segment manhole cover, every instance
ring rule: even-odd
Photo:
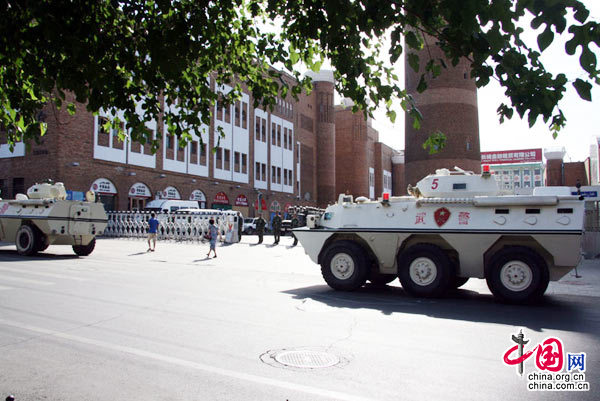
[[[282,365],[301,368],[322,368],[334,366],[340,362],[340,359],[335,355],[327,352],[307,350],[291,350],[289,351],[282,351],[275,354],[274,359]]]

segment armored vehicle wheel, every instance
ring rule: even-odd
[[[46,250],[50,245],[50,241],[49,241],[47,236],[38,231],[37,234],[35,243],[36,247],[35,251],[38,252],[42,252]]]
[[[423,243],[414,245],[399,255],[398,266],[398,275],[403,288],[409,295],[424,297],[434,297],[442,295],[449,287],[451,278],[451,262],[448,256],[442,249],[435,245]]]
[[[329,286],[337,290],[352,291],[358,289],[366,282],[368,271],[366,256],[362,248],[358,245],[349,241],[339,241],[332,244],[326,251],[321,263],[321,267],[323,277]]]
[[[25,224],[21,225],[17,232],[15,241],[18,253],[22,255],[28,256],[33,254],[37,252],[37,237],[33,227]]]
[[[456,289],[457,289],[465,284],[470,279],[467,277],[460,277],[456,276],[452,278],[451,286]]]
[[[549,282],[549,272],[546,264],[543,258],[530,248],[518,246],[506,247],[494,254],[485,270],[486,280],[489,288],[495,297],[503,301],[511,303],[525,303],[538,300],[544,294]]]
[[[87,245],[73,245],[72,247],[74,252],[79,256],[87,256],[92,253],[95,247],[95,238]]]

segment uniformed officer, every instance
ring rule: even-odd
[[[295,213],[291,221],[291,228],[293,229],[298,227],[299,225],[299,220],[296,213]],[[296,246],[298,242],[298,240],[292,231],[292,235],[294,238],[293,246]]]
[[[279,210],[273,218],[272,224],[274,237],[274,244],[278,244],[280,239],[282,220],[280,214]]]
[[[262,243],[263,241],[264,227],[265,229],[266,222],[262,217],[261,213],[256,221],[256,231],[259,239],[258,244]]]

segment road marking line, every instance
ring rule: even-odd
[[[29,270],[12,268],[8,267],[0,267],[0,271],[4,271],[36,275],[48,277],[55,278],[67,279],[77,281],[88,281],[82,278],[59,274],[55,273],[41,272]]]
[[[256,375],[240,372],[173,357],[126,346],[123,346],[70,334],[3,319],[0,318],[0,323],[10,326],[34,332],[81,343],[137,356],[210,373],[263,385],[267,385],[284,389],[312,394],[317,396],[352,401],[373,401],[373,399],[365,398],[336,391],[323,389],[281,380],[273,379]]]
[[[46,285],[54,285],[54,283],[50,282],[31,279],[20,278],[1,275],[0,276],[0,280],[4,280],[15,281],[31,284]]]

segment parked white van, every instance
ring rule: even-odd
[[[147,203],[143,211],[158,212],[156,213],[167,212],[174,212],[180,209],[200,209],[197,201],[185,200],[174,200],[156,199]]]

